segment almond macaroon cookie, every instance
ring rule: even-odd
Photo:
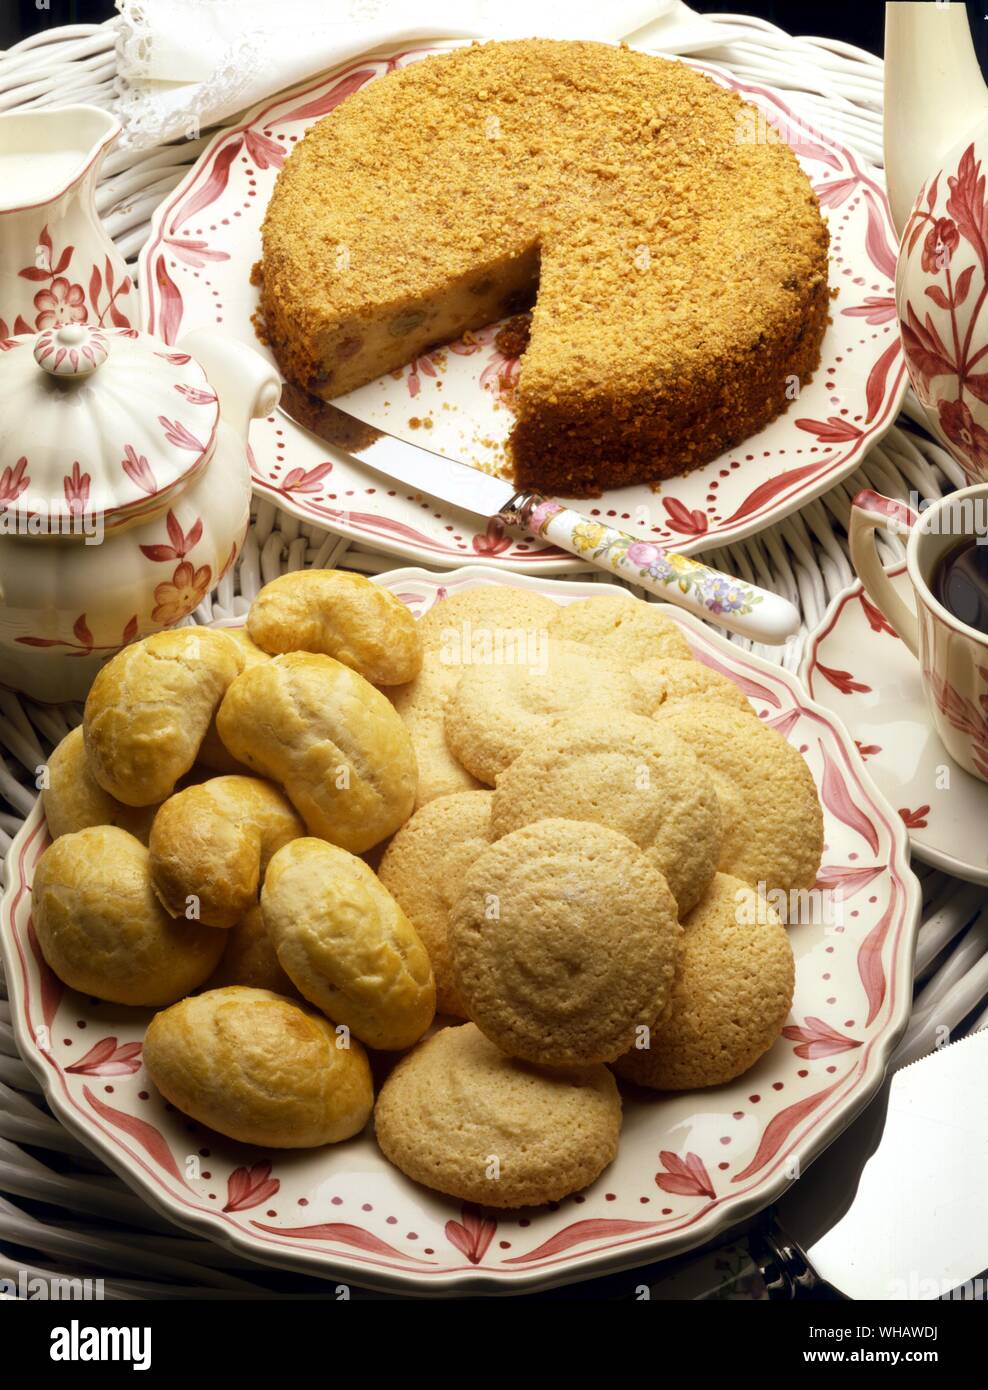
[[[550,623],[560,608],[553,601],[529,589],[493,584],[468,588],[435,602],[417,623],[422,645],[422,667],[415,679],[387,691],[409,732],[417,759],[419,775],[416,805],[420,807],[438,796],[479,788],[482,784],[465,769],[448,746],[445,731],[445,708],[466,666],[489,654],[527,652],[545,643]]]
[[[731,876],[719,873],[706,896],[685,920],[679,970],[667,1013],[615,1064],[618,1075],[653,1089],[680,1091],[723,1084],[746,1072],[776,1042],[792,1004],[795,967],[787,933],[775,911],[747,884]]]
[[[656,706],[667,710],[678,704],[696,707],[710,702],[729,705],[753,717],[757,717],[742,688],[720,672],[693,658],[658,658],[633,668],[634,677],[655,697]]]
[[[383,1085],[374,1112],[378,1144],[386,1157],[411,1179],[442,1193],[487,1207],[512,1208],[553,1202],[593,1182],[616,1156],[621,1123],[621,1100],[613,1077],[604,1065],[548,1072],[507,1056],[469,1023],[441,1030],[401,1060]]]
[[[724,835],[718,868],[768,892],[813,887],[820,866],[823,844],[823,817],[816,787],[804,757],[780,734],[744,712],[721,705],[687,706],[675,702],[667,711],[664,705],[656,711],[655,721],[689,745],[710,774],[722,808]]]
[[[551,636],[592,645],[597,650],[632,666],[657,658],[690,658],[690,649],[678,625],[668,615],[667,604],[630,599],[612,585],[610,593],[605,589],[600,595],[578,600],[561,608],[551,626]]]
[[[448,930],[455,984],[468,1015],[494,1043],[510,1055],[548,1066],[575,1066],[613,1060],[631,1046],[640,1027],[650,1025],[665,1009],[675,973],[681,932],[675,899],[653,861],[623,834],[599,824],[547,818],[512,832],[488,847],[466,872],[461,893],[451,911]]]
[[[466,668],[446,707],[445,726],[447,743],[460,762],[479,780],[492,786],[498,775],[524,750],[545,737],[552,722],[563,715],[586,711],[650,714],[655,702],[634,679],[628,666],[619,658],[582,643],[550,638],[533,661],[523,665],[475,666]]]
[[[455,987],[447,935],[449,911],[461,888],[466,871],[490,842],[490,815],[494,792],[481,790],[456,793],[436,799],[421,807],[391,840],[379,866],[378,875],[416,929],[430,957],[436,982],[437,1012],[467,1017]]]
[[[711,777],[686,743],[648,717],[619,712],[608,715],[596,713],[570,715],[554,723],[543,740],[530,746],[499,776],[491,809],[491,838],[495,840],[527,824],[551,817],[595,822],[621,832],[643,849],[663,874],[683,916],[704,894],[717,867],[722,841],[722,815]]]

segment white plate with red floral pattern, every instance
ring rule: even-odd
[[[812,697],[839,716],[850,732],[871,775],[907,827],[913,851],[925,861],[960,878],[988,885],[988,785],[961,769],[947,753],[932,723],[917,662],[857,581],[835,597],[821,623],[807,642],[800,673]],[[897,591],[909,606],[912,600],[904,562],[888,570]],[[970,715],[960,695],[954,692],[957,715],[962,720]]]
[[[727,1086],[677,1095],[627,1095],[620,1155],[591,1188],[547,1207],[517,1212],[477,1210],[419,1187],[384,1160],[370,1134],[316,1151],[273,1151],[242,1146],[207,1130],[164,1103],[143,1072],[140,1047],[150,1012],[102,1003],[64,989],[43,963],[30,920],[30,883],[48,834],[37,806],[7,854],[8,884],[0,916],[5,965],[17,1043],[59,1119],[151,1204],[176,1223],[265,1262],[376,1287],[434,1293],[531,1290],[647,1263],[698,1245],[773,1201],[875,1093],[911,1009],[913,947],[920,914],[919,886],[909,867],[906,828],[873,785],[840,722],[808,699],[794,677],[732,645],[690,616],[671,609],[699,658],[739,682],[761,717],[802,751],[814,775],[824,809],[826,847],[819,881],[834,905],[820,924],[791,927],[797,966],[795,1001],[783,1035],[752,1071]],[[601,585],[549,581],[473,567],[444,576],[408,568],[379,579],[417,614],[468,586],[494,582],[540,591],[560,603],[601,592]]]
[[[753,120],[752,138],[788,138],[817,191],[832,234],[830,286],[838,292],[824,343],[822,366],[783,416],[752,438],[686,477],[609,492],[583,507],[591,516],[623,522],[629,531],[688,554],[732,542],[777,522],[849,474],[895,419],[907,381],[895,319],[894,282],[897,244],[883,189],[848,149],[801,123],[779,94],[692,59],[690,64],[751,100],[766,117]],[[249,274],[260,255],[260,223],[285,155],[312,124],[369,81],[438,50],[434,47],[361,60],[253,109],[241,123],[217,135],[186,178],[157,210],[139,263],[144,325],[170,343],[191,328],[218,326],[258,346],[252,322],[258,299]],[[279,412],[251,427],[255,490],[305,520],[429,565],[458,565],[478,556],[509,569],[547,573],[571,571],[580,561],[492,525],[485,530],[472,518],[383,483],[356,459],[328,445]],[[491,469],[503,464],[503,442],[511,426],[510,398],[519,363],[500,354],[491,328],[428,355],[337,401],[342,408],[391,433]]]

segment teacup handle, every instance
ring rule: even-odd
[[[920,655],[917,617],[895,590],[880,561],[874,537],[877,530],[900,536],[909,531],[918,521],[917,513],[905,503],[868,490],[862,490],[853,499],[850,513],[849,542],[852,563],[865,591],[915,657]]]

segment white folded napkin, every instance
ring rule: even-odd
[[[115,0],[121,17],[118,41],[118,112],[125,125],[122,143],[140,147],[191,137],[278,91],[383,45],[432,40],[525,37],[588,38],[614,42],[628,38],[668,52],[692,52],[719,40],[717,29],[678,0],[523,0],[329,0]]]

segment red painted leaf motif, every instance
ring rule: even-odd
[[[191,433],[181,421],[173,421],[162,415],[158,417],[158,423],[162,425],[167,440],[175,446],[199,453],[203,452],[205,446]]]
[[[825,679],[840,692],[845,694],[870,692],[871,687],[864,683],[855,681],[850,672],[828,667],[817,661],[816,668]]]
[[[51,969],[44,957],[32,922],[28,922],[28,943],[36,963],[39,975],[42,1011],[42,1017],[46,1028],[50,1031],[65,987]]]
[[[935,175],[929,188],[926,192],[926,204],[929,211],[933,209],[936,199],[939,177],[939,170]]]
[[[867,296],[862,305],[848,307],[841,310],[842,315],[850,317],[861,317],[870,325],[877,325],[894,320],[896,316],[896,309],[895,300],[890,297]]]
[[[781,715],[766,721],[767,726],[775,729],[788,740],[801,715],[799,709],[793,709]]]
[[[708,520],[706,514],[697,509],[690,510],[677,498],[663,498],[663,504],[669,518],[668,523],[669,529],[681,534],[692,535],[700,535],[706,532],[708,528]]]
[[[245,132],[245,141],[247,153],[259,170],[265,170],[271,167],[281,169],[285,159],[285,150],[275,141],[265,136],[260,132],[249,127]]]
[[[285,121],[310,121],[331,111],[350,95],[356,91],[375,75],[371,69],[364,69],[347,76],[329,92],[295,109],[282,118]]]
[[[828,866],[820,869],[815,886],[830,891],[834,897],[844,901],[854,896],[884,871],[884,866]]]
[[[178,1181],[184,1184],[184,1180],[165,1140],[159,1130],[148,1122],[110,1106],[94,1095],[88,1087],[83,1087],[83,1095],[87,1102],[98,1115],[134,1139],[156,1163]]]
[[[105,1076],[133,1074],[140,1070],[142,1044],[138,1042],[119,1044],[116,1036],[110,1036],[99,1041],[76,1063],[65,1068],[68,1073]]]
[[[825,422],[807,418],[797,418],[794,422],[797,427],[813,435],[822,443],[836,443],[847,442],[860,437],[862,431],[850,421],[837,416],[830,416]]]
[[[642,1222],[623,1219],[596,1218],[579,1221],[565,1228],[526,1254],[508,1258],[504,1264],[524,1264],[556,1255],[568,1249],[603,1237],[623,1235],[654,1228],[657,1223]]]
[[[155,261],[154,274],[155,282],[161,305],[157,331],[160,337],[167,343],[174,343],[179,331],[183,313],[183,301],[180,291],[170,276],[167,269],[165,255],[161,253]]]
[[[124,450],[125,456],[121,464],[123,470],[134,483],[150,495],[154,495],[157,491],[157,484],[147,459],[145,455],[138,455],[133,446],[128,444]]]
[[[958,232],[974,246],[983,268],[988,270],[988,240],[986,224],[985,180],[981,172],[981,163],[974,158],[974,146],[972,142],[964,151],[959,162],[956,176],[948,176],[949,195],[946,204],[947,211],[956,223]]]
[[[30,484],[30,476],[26,474],[27,462],[26,456],[21,456],[13,466],[7,465],[0,474],[0,505],[5,505],[17,500]]]
[[[53,269],[53,275],[57,276],[64,273],[71,261],[74,251],[74,246],[68,245],[63,251],[56,264]]]
[[[21,277],[35,282],[48,281],[51,277],[50,272],[39,267],[34,266],[30,266],[21,269],[17,274]]]
[[[788,471],[768,480],[752,491],[738,509],[727,519],[726,525],[738,521],[757,511],[770,502],[779,494],[793,487],[799,482],[818,472],[824,465],[813,463]]]
[[[950,310],[951,304],[944,291],[939,285],[926,286],[924,293],[928,297],[940,308],[944,310]]]
[[[229,180],[231,166],[243,144],[242,136],[237,135],[218,150],[213,159],[209,174],[202,186],[181,205],[174,215],[168,229],[168,235],[174,235],[182,224],[190,220],[200,211],[216,200],[225,189]]]
[[[865,616],[872,631],[877,633],[884,632],[898,640],[898,635],[880,610],[868,598],[862,591],[860,600]]]
[[[444,1229],[447,1240],[457,1248],[472,1264],[477,1265],[481,1262],[497,1230],[497,1222],[478,1209],[464,1205],[461,1210],[461,1223],[451,1220],[447,1222]]]
[[[794,1049],[794,1055],[811,1060],[838,1054],[862,1046],[861,1040],[852,1039],[834,1030],[822,1020],[813,1016],[808,1016],[805,1020],[805,1027],[787,1026],[782,1029],[782,1036],[799,1044]]]
[[[472,545],[477,553],[487,555],[498,554],[510,548],[511,544],[511,539],[505,532],[503,524],[496,515],[489,521],[485,532],[483,536],[476,535],[472,537]]]
[[[123,629],[121,640],[122,645],[126,645],[133,641],[136,637],[138,632],[138,619],[136,614],[134,614]]]
[[[912,305],[907,302],[905,318],[900,321],[900,329],[906,355],[912,368],[919,374],[925,387],[929,391],[930,383],[936,376],[953,373],[955,369],[950,353],[940,339],[929,315],[925,316],[925,323],[921,323]]]
[[[913,810],[906,808],[899,808],[898,812],[907,828],[912,829],[926,828],[928,824],[927,817],[930,811],[930,805],[926,804]]]
[[[963,304],[968,295],[974,271],[974,265],[965,268],[959,275],[955,284],[953,303],[958,307]]]
[[[346,1223],[324,1223],[292,1228],[285,1228],[254,1221],[250,1225],[262,1231],[284,1237],[335,1242],[351,1246],[367,1252],[395,1257],[405,1261],[413,1260],[420,1264],[434,1263],[399,1250],[362,1228]]]
[[[91,648],[94,644],[94,639],[86,621],[86,616],[84,612],[76,620],[73,626],[73,632],[77,640],[85,646]]]
[[[102,276],[99,267],[94,264],[90,278],[89,287],[89,299],[94,311],[97,310],[98,303],[102,289]]]
[[[867,411],[866,422],[870,423],[883,405],[887,378],[893,363],[898,357],[901,351],[901,342],[896,338],[874,364],[869,374],[866,386]]]
[[[888,279],[894,282],[896,274],[896,252],[890,244],[887,226],[870,190],[865,188],[864,193],[867,209],[867,227],[865,248],[873,264]]]
[[[863,761],[867,761],[867,758],[882,751],[881,745],[865,744],[858,740],[855,740],[855,744]]]
[[[869,1004],[866,1026],[871,1026],[884,1000],[886,989],[886,979],[881,954],[893,917],[893,911],[896,905],[896,897],[893,893],[881,919],[865,939],[858,951],[857,962],[859,972]]]
[[[988,403],[988,374],[981,374],[965,375],[964,382],[964,387],[983,402]]]
[[[708,1172],[701,1158],[697,1154],[690,1152],[683,1158],[668,1150],[661,1151],[659,1157],[666,1172],[655,1174],[655,1183],[665,1191],[680,1195],[705,1196],[712,1198],[716,1195]]]
[[[856,831],[868,844],[873,854],[877,855],[879,848],[879,836],[872,821],[850,797],[843,777],[832,757],[820,741],[819,746],[823,760],[824,772],[821,787],[821,798],[825,807],[848,827]]]
[[[814,185],[814,189],[821,206],[835,207],[841,205],[856,187],[858,180],[854,176],[846,178]]]
[[[795,1127],[822,1104],[843,1082],[839,1080],[824,1090],[780,1111],[768,1124],[755,1155],[750,1164],[731,1179],[732,1183],[741,1182],[759,1171],[773,1159]]]
[[[281,491],[288,492],[316,493],[321,490],[320,485],[322,481],[332,470],[333,466],[331,462],[327,462],[314,467],[307,471],[301,468],[292,469],[285,477],[281,487]]]
[[[275,1196],[280,1188],[280,1181],[271,1177],[272,1166],[270,1162],[260,1162],[250,1167],[240,1167],[233,1171],[228,1180],[228,1199],[222,1210],[226,1212],[243,1211],[254,1207]]]

